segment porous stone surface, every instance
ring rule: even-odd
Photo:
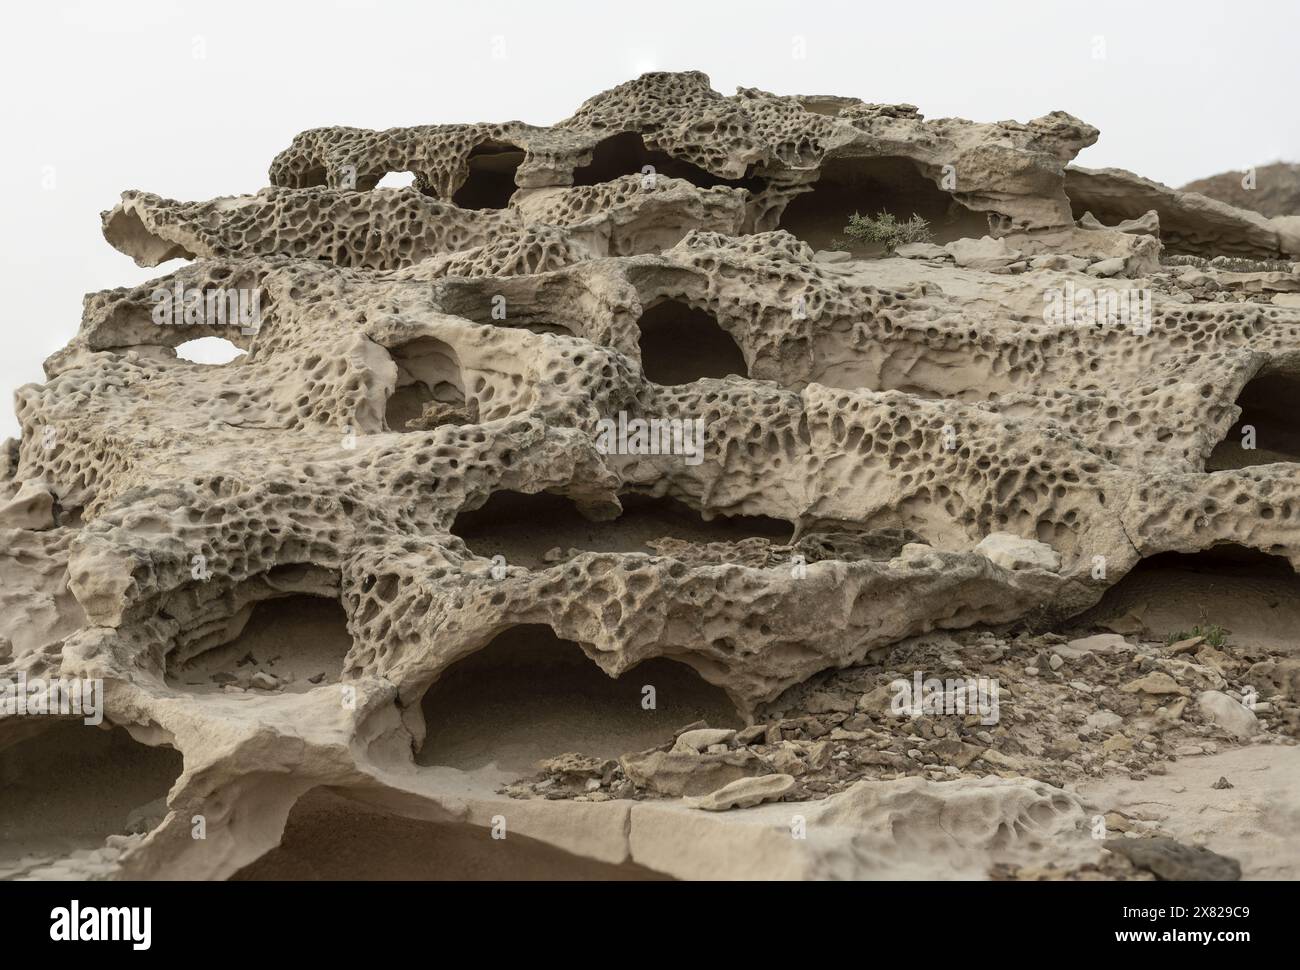
[[[745,89],[724,97],[698,72],[650,74],[595,96],[551,128],[515,122],[305,131],[271,162],[270,185],[250,194],[189,203],[131,190],[102,218],[106,241],[144,265],[187,260],[150,284],[87,294],[79,333],[14,400],[23,435],[0,448],[0,677],[102,679],[104,724],[0,710],[0,767],[29,786],[1,812],[0,874],[33,878],[252,878],[324,863],[332,824],[455,842],[422,876],[472,875],[498,863],[540,876],[724,878],[1148,878],[1156,863],[1102,847],[1081,784],[1160,774],[1178,760],[1293,743],[1300,724],[1291,619],[1300,615],[1300,429],[1283,399],[1300,385],[1300,233],[1288,223],[1121,173],[1069,165],[1100,133],[1061,111],[1023,123],[924,119],[915,107]],[[39,818],[42,758],[91,756],[88,738],[113,748],[93,819],[72,802]],[[854,211],[932,212],[936,240],[885,253],[828,249]],[[243,327],[181,299],[178,318],[159,321],[169,293],[255,297],[257,319]],[[244,353],[220,367],[184,361],[175,348],[203,336],[227,339]],[[1214,567],[1243,578],[1235,615],[1199,583]],[[942,680],[932,707],[896,703],[912,677]],[[398,853],[359,878],[411,873]],[[1257,718],[1249,735],[1209,696]],[[410,188],[378,187],[387,173],[414,172]],[[626,437],[629,422],[670,428]]]

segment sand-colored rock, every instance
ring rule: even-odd
[[[794,788],[795,779],[789,775],[776,774],[764,776],[738,779],[707,795],[698,798],[688,799],[687,803],[693,807],[708,811],[723,811],[734,808],[747,808],[769,801],[777,800]]]
[[[1201,710],[1216,724],[1236,737],[1246,739],[1258,733],[1258,719],[1253,712],[1219,690],[1207,690],[1198,695],[1196,701]]]
[[[103,680],[105,732],[74,718],[0,713],[0,772],[25,786],[0,816],[23,841],[0,844],[0,874],[37,878],[233,878],[312,870],[312,847],[338,826],[439,845],[431,863],[406,850],[384,855],[372,877],[508,871],[601,878],[986,878],[999,866],[1098,871],[1109,864],[1068,784],[1131,775],[1245,735],[1219,702],[1259,689],[1257,746],[1281,748],[1300,722],[1286,650],[1299,609],[1286,570],[1300,564],[1300,449],[1282,401],[1297,387],[1300,311],[1275,299],[1300,293],[1300,276],[1274,259],[1300,255],[1295,227],[1127,174],[1068,166],[1099,132],[1061,111],[1023,123],[924,119],[914,106],[743,90],[725,97],[693,72],[650,74],[595,96],[553,127],[514,122],[303,131],[271,164],[270,185],[248,195],[182,202],[131,189],[102,217],[105,240],[143,265],[189,261],[151,283],[86,295],[80,331],[15,398],[22,439],[0,445],[0,675]],[[999,710],[899,716],[889,685],[913,677],[981,678],[991,670]],[[930,219],[935,238],[890,255],[830,249],[855,208]],[[86,817],[31,769],[57,757],[96,767],[105,794]],[[1228,549],[1261,555],[1211,590],[1160,558]],[[1207,608],[1232,633],[1171,656],[1163,639],[1201,622],[1188,603]],[[174,350],[199,337],[223,337],[244,352],[225,366],[193,365]],[[376,187],[397,170],[416,174],[410,189]],[[497,858],[474,840],[504,825]]]

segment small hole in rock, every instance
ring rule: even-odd
[[[385,420],[389,429],[395,431],[427,430],[442,424],[459,424],[469,420],[464,389],[464,380],[455,351],[443,341],[430,337],[419,337],[388,351],[397,367],[396,385],[386,404]]]
[[[222,365],[232,362],[245,353],[228,339],[214,337],[203,337],[183,342],[175,347],[177,358],[191,362],[206,365]]]
[[[487,141],[472,148],[468,161],[469,172],[464,183],[453,195],[452,201],[462,209],[502,209],[507,208],[516,189],[515,173],[525,156],[524,151],[515,145],[503,142]]]
[[[386,173],[376,184],[375,188],[384,188],[388,189],[399,188],[409,188],[414,186],[416,175],[412,172],[404,171]]]
[[[690,162],[676,158],[662,151],[648,149],[638,132],[623,132],[600,141],[593,149],[591,163],[574,170],[572,183],[576,186],[586,186],[609,182],[626,175],[644,175],[646,166],[651,166],[655,174],[687,181],[701,188],[720,186],[744,188],[756,193],[764,188],[765,180],[756,177],[730,178],[717,176]]]
[[[1280,370],[1260,373],[1245,386],[1235,402],[1241,409],[1240,416],[1221,442],[1215,447],[1206,463],[1206,471],[1213,471],[1300,460],[1300,377]]]
[[[664,385],[686,384],[702,378],[722,378],[732,374],[747,377],[748,370],[743,353],[733,337],[721,327],[716,318],[707,311],[693,308],[677,300],[665,300],[646,309],[639,320],[642,367],[647,380]]]

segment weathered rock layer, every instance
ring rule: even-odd
[[[15,399],[23,434],[0,454],[1,673],[104,679],[107,724],[184,757],[153,825],[0,860],[31,875],[226,878],[276,848],[296,801],[319,788],[367,804],[364,825],[401,815],[469,860],[499,816],[521,840],[517,865],[602,875],[781,877],[982,874],[1058,845],[1062,863],[1096,858],[1077,795],[1025,777],[866,780],[819,803],[733,737],[719,751],[663,749],[661,782],[634,783],[638,764],[570,769],[587,799],[505,797],[490,717],[474,732],[486,758],[457,765],[423,757],[431,686],[521,626],[573,645],[619,684],[661,662],[726,699],[741,726],[815,674],[877,661],[889,645],[930,632],[1023,623],[1040,630],[1090,609],[1144,559],[1235,545],[1300,568],[1300,429],[1283,401],[1300,387],[1299,228],[1119,172],[1069,166],[1099,132],[1061,111],[1023,124],[925,120],[914,108],[744,90],[726,98],[689,73],[648,75],[597,96],[552,128],[513,123],[305,131],[271,163],[270,186],[250,195],[183,203],[132,190],[103,219],[106,240],[142,265],[189,261],[151,284],[87,295],[80,332]],[[936,241],[877,259],[827,250],[853,211],[925,215]],[[245,353],[224,367],[188,363],[174,348],[197,337],[227,338]],[[608,446],[608,428],[621,420],[671,427],[670,447]],[[1161,263],[1161,253],[1245,258],[1235,271]],[[667,724],[676,694],[643,713],[670,746],[690,717]],[[32,722],[0,718],[0,746],[21,759]],[[204,294],[252,301],[253,319],[215,315]],[[656,801],[679,769],[696,803]],[[792,811],[825,838],[790,841]],[[414,173],[410,188],[378,187],[392,172]]]

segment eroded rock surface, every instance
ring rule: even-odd
[[[1099,132],[1061,111],[1024,123],[924,119],[915,107],[745,90],[726,98],[692,73],[647,75],[594,97],[552,128],[514,123],[304,131],[271,164],[270,185],[247,195],[184,203],[133,190],[102,217],[107,241],[143,265],[187,261],[148,285],[87,294],[80,332],[15,399],[23,436],[0,449],[0,676],[103,680],[103,729],[66,719],[42,742],[40,714],[0,713],[4,770],[26,780],[45,743],[94,752],[99,730],[126,731],[137,748],[93,820],[0,808],[0,873],[33,877],[134,878],[438,875],[408,862],[410,844],[445,852],[445,873],[626,878],[1146,878],[1161,865],[1105,849],[1096,818],[1122,837],[1176,837],[1111,810],[1114,778],[1139,784],[1186,757],[1293,745],[1300,722],[1292,619],[1300,616],[1300,423],[1300,229],[1125,173],[1069,165]],[[853,211],[928,219],[933,239],[886,254],[831,249]],[[377,832],[383,865],[341,867],[316,840],[333,825]],[[190,364],[174,348],[201,336],[227,339],[245,353],[223,366]],[[414,172],[411,188],[377,188],[386,173]]]

